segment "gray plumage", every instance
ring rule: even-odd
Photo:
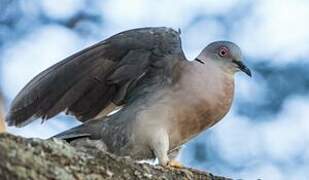
[[[55,136],[68,141],[75,145],[90,144],[121,156],[130,156],[136,159],[146,159],[158,157],[160,164],[165,165],[169,162],[168,153],[220,120],[228,112],[233,98],[234,84],[233,76],[235,72],[242,70],[251,76],[249,69],[241,62],[242,58],[240,48],[233,43],[225,41],[215,42],[207,46],[193,62],[187,61],[182,50],[179,33],[169,28],[143,28],[126,31],[113,36],[67,58],[42,72],[24,87],[14,100],[6,120],[11,125],[22,126],[39,117],[45,120],[50,118],[62,111],[66,111],[72,114],[85,123]],[[119,106],[123,106],[116,114],[106,116],[112,111]]]

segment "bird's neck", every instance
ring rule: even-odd
[[[204,65],[195,61],[186,63],[183,67],[183,72],[179,82],[180,85],[187,90],[193,93],[198,94],[202,99],[204,94],[207,98],[209,94],[216,95],[229,93],[227,95],[232,95],[234,91],[234,72],[228,70],[224,68],[219,64],[211,60],[207,60]]]

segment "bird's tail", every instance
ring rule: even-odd
[[[100,119],[96,119],[94,120],[90,120],[85,123],[58,134],[50,138],[55,138],[64,140],[69,142],[73,140],[87,137],[91,139],[99,139],[101,130],[100,130],[103,124],[104,120]]]

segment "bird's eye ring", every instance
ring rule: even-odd
[[[225,57],[228,53],[228,48],[224,47],[221,47],[219,50],[218,54],[220,55],[218,56]]]

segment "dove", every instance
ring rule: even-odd
[[[206,46],[194,60],[190,61],[185,57],[179,32],[167,27],[149,27],[129,30],[119,33],[70,56],[42,72],[29,82],[18,94],[13,101],[6,120],[9,125],[22,127],[36,119],[41,118],[45,121],[62,112],[75,116],[82,124],[59,134],[53,137],[63,139],[76,146],[90,146],[122,156],[128,156],[137,160],[158,158],[160,165],[165,166],[176,164],[171,157],[183,144],[214,125],[221,120],[229,112],[234,96],[234,74],[241,71],[251,77],[251,72],[243,62],[241,50],[235,43],[227,41],[215,41]]]

